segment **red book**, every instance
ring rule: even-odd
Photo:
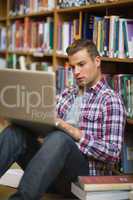
[[[78,177],[79,185],[86,191],[97,191],[114,190],[131,190],[133,187],[133,175],[122,175],[118,176],[80,176]]]

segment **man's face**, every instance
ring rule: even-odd
[[[97,83],[97,81],[101,79],[100,62],[100,58],[97,56],[96,58],[92,59],[89,55],[86,49],[83,49],[68,57],[69,59],[69,63],[74,69],[74,76],[79,87],[83,88],[87,86],[91,87]]]

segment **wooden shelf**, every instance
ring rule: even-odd
[[[67,55],[61,54],[56,53],[56,57],[58,58],[62,58],[67,59],[69,57]]]
[[[48,11],[47,9],[46,11],[35,13],[28,14],[27,16],[32,17],[43,16],[47,15],[45,16],[49,15],[53,15],[54,14],[54,10]]]
[[[28,17],[37,17],[42,16],[53,15],[54,13],[54,11],[46,11],[42,12],[37,12],[24,15],[8,16],[9,21],[10,20],[23,19],[23,18]]]
[[[0,50],[0,54],[6,54],[8,52],[5,50]]]
[[[25,15],[19,15],[17,16],[8,16],[8,19],[11,20],[21,19],[25,18]]]
[[[133,58],[113,58],[105,57],[101,57],[101,60],[107,62],[118,62],[121,63],[119,62],[126,63],[133,63]]]
[[[104,3],[96,3],[83,6],[79,7],[66,8],[62,9],[64,8],[60,9],[56,9],[56,12],[61,13],[72,12],[70,13],[75,12],[84,11],[89,10],[87,11],[91,10],[95,10],[96,11],[101,9],[104,10],[102,9],[113,8],[118,8],[132,5],[133,4],[133,0],[119,0],[119,1]]]
[[[5,17],[0,17],[0,22],[3,22],[7,20],[7,18]]]
[[[45,53],[40,52],[36,52],[26,51],[21,51],[17,50],[15,51],[8,51],[9,54],[14,54],[21,55],[32,56],[37,57],[41,57],[48,56],[46,57],[50,56],[49,57],[53,56],[53,53],[47,53],[43,52]]]
[[[130,124],[132,124],[133,126],[133,119],[127,119],[127,123]]]
[[[104,62],[116,62],[121,63],[119,62],[126,63],[133,63],[133,58],[113,58],[105,57],[101,57],[101,60]],[[66,59],[69,57],[66,55],[56,53],[56,57],[58,58],[62,58]]]
[[[21,51],[17,50],[15,51],[8,51],[8,54],[12,54],[23,55],[28,55],[30,53],[26,51]]]
[[[34,57],[40,57],[40,58],[45,56],[50,57],[54,56],[53,55],[52,51],[51,53],[45,52],[31,52],[30,55]]]

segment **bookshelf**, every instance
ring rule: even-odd
[[[20,5],[17,6],[14,4],[19,2],[16,0],[10,0],[12,1],[6,0],[7,1],[2,0],[1,2],[0,17],[0,24],[2,24],[6,26],[8,30],[10,29],[10,25],[17,20],[24,21],[26,18],[32,20],[42,20],[42,18],[46,18],[49,17],[53,18],[54,28],[55,28],[53,32],[53,47],[52,52],[45,52],[41,54],[35,52],[35,53],[25,49],[23,50],[13,50],[9,49],[9,33],[8,31],[7,38],[7,47],[6,51],[0,51],[0,57],[6,55],[6,59],[9,55],[15,54],[18,56],[22,55],[27,57],[30,63],[31,62],[33,58],[35,61],[35,58],[40,57],[44,59],[45,61],[45,58],[51,61],[51,64],[54,68],[54,70],[57,70],[58,66],[58,64],[62,63],[62,65],[66,59],[67,61],[67,56],[60,52],[60,53],[57,52],[58,46],[58,27],[59,21],[65,21],[70,19],[70,18],[74,20],[76,17],[79,21],[79,37],[81,37],[81,33],[83,24],[83,17],[84,13],[88,12],[91,15],[98,15],[102,16],[109,15],[119,15],[123,17],[128,17],[132,18],[132,13],[133,1],[131,0],[126,0],[114,1],[106,3],[97,3],[84,5],[79,7],[63,8],[59,8],[58,3],[58,1],[53,1],[56,4],[51,8],[53,9],[47,9],[45,6],[45,9],[40,8],[35,10],[35,6],[31,6],[29,1],[29,5],[24,5],[32,8],[30,9],[34,9],[28,12],[24,13],[24,8],[18,8]],[[132,64],[133,62],[133,58],[114,58],[102,57],[102,62],[119,63],[117,64],[122,63]],[[18,9],[18,13],[13,13],[14,9]],[[128,9],[128,13],[127,14],[126,9]],[[15,8],[13,7],[16,6]]]

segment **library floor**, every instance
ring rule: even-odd
[[[0,186],[0,200],[8,200],[8,197],[16,191],[15,189],[5,186]],[[65,199],[58,195],[51,194],[47,194],[44,196],[46,197],[41,200],[72,200],[70,199]],[[72,199],[75,200],[77,199]]]
[[[10,195],[15,192],[15,189],[8,187],[4,186],[0,186],[0,200],[7,200]]]
[[[0,185],[0,200],[8,200],[9,196],[11,196],[11,194],[12,194],[17,190],[13,188],[12,187]],[[76,196],[74,199],[69,198],[65,198],[62,196],[57,194],[53,194],[47,193],[43,196],[45,197],[41,199],[44,200],[77,200]]]
[[[16,189],[12,187],[4,186],[5,184],[3,186],[3,182],[2,185],[0,181],[0,200],[8,200],[8,197],[16,191]],[[11,176],[7,176],[8,178],[8,185],[12,186],[14,185],[13,183],[11,184],[12,181],[9,181],[13,179],[14,181],[13,180],[14,184],[16,181],[16,177],[15,179],[16,175],[18,174],[19,176],[19,173],[17,172],[20,172],[15,170],[19,170],[20,169],[18,165],[16,163],[12,165],[11,169],[12,169],[15,171],[12,173],[7,174]],[[41,199],[44,200],[76,200],[76,198],[72,199],[68,198],[64,198],[60,195],[47,193],[44,198]],[[14,172],[15,172],[15,177],[14,176]],[[17,177],[18,180],[18,175]],[[7,183],[7,178],[6,181]]]

